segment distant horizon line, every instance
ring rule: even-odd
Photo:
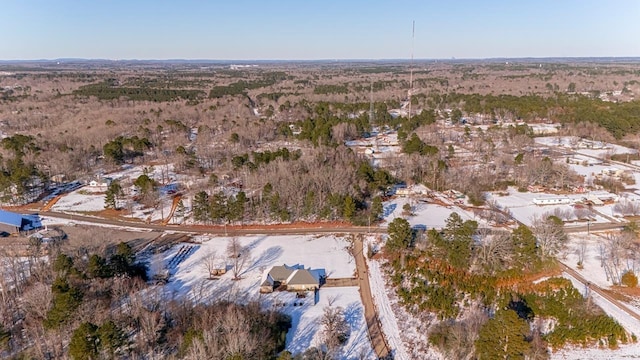
[[[58,62],[62,61],[125,62],[188,62],[235,63],[268,62],[364,62],[368,61],[373,62],[383,62],[387,61],[404,62],[410,62],[412,59],[404,58],[330,58],[306,59],[214,59],[192,58],[169,58],[165,59],[153,58],[134,58],[120,59],[98,58],[66,57],[60,58],[14,59],[0,59],[1,63],[24,62]],[[640,60],[640,55],[638,56],[535,56],[517,57],[469,57],[459,58],[455,57],[447,58],[417,58],[412,61],[442,61],[446,62],[455,61],[493,61],[516,60],[581,60],[598,59],[603,60],[607,59],[616,60]]]

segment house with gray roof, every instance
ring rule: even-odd
[[[287,291],[309,291],[317,289],[319,286],[319,280],[314,277],[309,270],[305,269],[298,269],[291,273],[291,274],[286,281]]]
[[[272,267],[264,276],[260,284],[260,293],[270,293],[279,288],[289,291],[305,291],[317,289],[320,283],[318,279],[313,275],[311,271],[301,266],[289,266],[285,265]]]

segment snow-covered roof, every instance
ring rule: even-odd
[[[273,278],[267,273],[264,277],[263,281],[262,281],[260,286],[273,286],[274,284]]]

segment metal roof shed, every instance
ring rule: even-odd
[[[20,231],[22,227],[23,223],[23,215],[3,210],[0,210],[0,231],[12,233]]]
[[[17,227],[21,227],[23,218],[22,214],[15,213],[3,210],[0,210],[0,223],[10,225]]]

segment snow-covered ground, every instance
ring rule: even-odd
[[[360,139],[345,142],[346,146],[353,148],[358,152],[363,154],[370,158],[373,165],[376,166],[381,165],[386,159],[395,158],[400,153],[401,149],[398,141],[396,132],[387,131],[380,133],[378,128],[374,128],[372,131],[372,137]]]
[[[634,343],[636,344],[621,345],[620,348],[615,350],[592,348],[585,349],[579,348],[570,348],[562,349],[554,353],[552,353],[550,358],[553,360],[595,360],[640,359],[640,343]]]
[[[83,188],[62,196],[52,207],[52,211],[69,212],[93,212],[105,210],[105,193],[96,194],[95,192],[87,191]],[[166,196],[162,198],[159,208],[149,208],[137,203],[131,203],[132,214],[124,216],[145,220],[157,221],[166,218],[170,213],[172,204],[172,200]],[[128,210],[128,204],[122,203],[118,205]]]
[[[635,153],[638,151],[623,146],[597,141],[593,141],[570,136],[548,136],[546,137],[537,137],[534,139],[537,144],[548,146],[570,148],[574,149],[575,152],[589,156],[596,157],[601,157],[610,154],[616,154]]]
[[[603,288],[608,288],[613,284],[607,278],[604,268],[600,266],[600,246],[604,243],[603,234],[594,234],[579,233],[570,235],[570,240],[566,253],[566,257],[563,262],[592,283]],[[634,359],[640,359],[640,343],[621,345],[620,349],[613,351],[606,349],[589,348],[591,349],[573,348],[564,349],[552,354],[552,359]],[[625,328],[629,332],[640,336],[640,322],[619,309],[596,293],[590,291],[593,301]],[[588,292],[584,285],[565,273],[565,277],[571,280],[575,287],[584,295]],[[577,265],[579,252],[584,249],[583,269],[578,269]],[[627,304],[628,308],[639,314],[640,310],[631,304]]]
[[[303,299],[297,299],[293,293],[277,292],[270,294],[259,294],[259,286],[264,274],[273,266],[282,264],[303,266],[308,269],[323,271],[330,278],[354,277],[355,271],[355,261],[348,251],[350,244],[345,238],[334,236],[275,236],[257,235],[237,238],[241,244],[250,250],[250,259],[241,275],[243,279],[236,281],[232,280],[233,275],[230,271],[216,280],[207,280],[208,273],[203,260],[212,254],[216,254],[221,261],[231,263],[224,253],[231,238],[201,236],[194,239],[197,243],[179,244],[166,252],[152,256],[150,267],[152,272],[166,267],[172,275],[169,282],[165,286],[165,295],[176,298],[187,297],[197,301],[227,300],[240,302],[259,301],[267,308],[276,308],[292,316],[293,325],[287,336],[287,349],[296,354],[321,343],[321,320],[324,308],[330,304],[343,308],[352,333],[347,343],[341,349],[340,359],[360,359],[361,354],[366,359],[373,359],[374,355],[368,337],[363,307],[357,287],[320,288],[318,302],[314,306],[313,292]],[[168,266],[182,246],[193,246],[184,262]]]
[[[406,360],[419,358],[432,359],[438,359],[442,357],[428,346],[427,329],[429,324],[408,313],[399,302],[394,290],[388,283],[381,262],[367,257],[368,274],[372,294],[377,314],[387,341],[395,359]],[[366,242],[367,246],[371,246],[378,251],[383,244],[377,242],[374,237],[369,237]]]
[[[515,219],[527,225],[531,225],[534,218],[547,214],[551,214],[555,211],[559,210],[565,212],[574,211],[573,206],[567,204],[561,205],[537,205],[533,203],[533,199],[538,198],[558,197],[556,195],[540,193],[522,192],[518,192],[516,188],[508,188],[508,195],[503,196],[493,193],[487,193],[487,200],[496,201],[504,211],[510,211]],[[612,216],[612,206],[601,206],[593,208],[594,212],[592,215],[591,223],[606,223],[611,221],[602,215]],[[570,194],[561,196],[569,198],[572,201],[577,201],[587,196],[587,194]],[[575,217],[570,220],[578,220]]]
[[[376,357],[369,341],[366,322],[364,315],[364,308],[361,301],[358,287],[343,287],[341,288],[325,288],[321,289],[318,303],[314,305],[311,299],[307,299],[304,306],[293,307],[288,305],[279,309],[292,317],[292,326],[287,335],[287,350],[295,354],[303,352],[311,347],[321,346],[322,341],[322,331],[320,323],[326,306],[343,307],[345,316],[350,328],[350,335],[348,341],[341,349],[340,359],[375,359]]]
[[[601,174],[602,172],[610,169],[615,168],[615,166],[598,164],[589,163],[588,162],[586,166],[582,164],[569,163],[571,164],[568,164],[570,168],[580,175],[585,176],[585,180],[594,179],[597,174]],[[582,158],[577,157],[573,157],[571,159],[582,160]]]
[[[413,227],[429,228],[443,228],[446,224],[446,220],[453,212],[457,212],[461,216],[463,220],[471,220],[482,221],[478,218],[475,218],[473,213],[454,205],[447,207],[436,204],[413,200],[409,197],[397,197],[383,204],[383,218],[386,222],[381,225],[384,226],[398,217],[405,217]],[[410,203],[412,207],[412,215],[407,217],[403,215],[403,208],[406,203]]]
[[[608,288],[612,285],[611,281],[607,279],[604,269],[601,265],[600,254],[600,246],[604,244],[603,234],[594,233],[590,234],[582,233],[576,233],[569,236],[570,240],[567,247],[564,263],[576,271],[591,282],[602,288]],[[579,269],[577,265],[579,257],[578,254],[584,249],[583,268]]]
[[[563,276],[571,281],[574,287],[580,291],[583,295],[590,295],[595,304],[604,310],[605,313],[614,319],[630,333],[636,335],[640,334],[640,322],[621,309],[616,306],[597,293],[589,290],[581,283],[567,273],[563,273]]]
[[[129,180],[132,182],[136,180],[141,174],[147,174],[148,176],[161,184],[167,184],[176,180],[177,176],[175,173],[173,164],[166,164],[151,166],[135,166],[126,164],[122,166],[120,170],[104,175],[115,180]]]
[[[406,360],[410,359],[401,336],[400,328],[389,297],[380,265],[378,261],[368,261],[370,286],[379,319],[382,325],[382,328],[395,359],[402,360]]]
[[[81,188],[63,196],[53,205],[52,210],[55,211],[80,211],[84,212],[91,211],[99,211],[104,210],[105,204],[105,194],[97,194],[88,191],[83,188]]]
[[[631,344],[621,345],[619,349],[613,350],[608,349],[569,347],[558,351],[552,354],[551,359],[577,360],[590,359],[598,360],[613,359],[640,359],[640,343],[629,343]],[[590,294],[595,304],[602,308],[606,313],[613,318],[629,332],[636,335],[640,334],[640,322],[615,306],[595,292],[590,291]],[[578,290],[585,296],[587,290],[584,285],[568,274],[564,273],[563,276],[569,279]]]
[[[533,130],[534,134],[553,134],[558,132],[558,129],[563,125],[559,124],[528,124],[529,127]]]
[[[394,359],[403,360],[407,360],[420,358],[427,359],[440,359],[441,355],[428,345],[427,330],[430,324],[408,313],[399,302],[394,290],[389,288],[386,283],[384,274],[379,261],[375,260],[368,260],[370,285],[379,318],[388,343],[394,355]]]
[[[158,221],[164,219],[168,217],[170,213],[172,205],[172,200],[166,197],[162,197],[160,204],[157,208],[153,208],[145,207],[143,205],[135,203],[132,207],[132,215],[126,215],[127,217],[131,217],[143,220]]]

